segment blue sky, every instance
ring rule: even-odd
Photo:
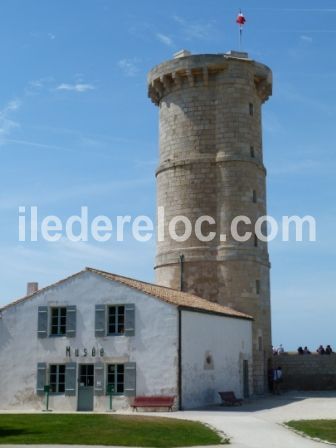
[[[88,206],[92,217],[102,214],[112,217],[126,214],[155,216],[155,170],[158,153],[157,140],[158,118],[156,109],[147,98],[146,74],[152,66],[171,57],[175,51],[185,47],[194,53],[219,53],[238,48],[238,31],[234,20],[240,6],[247,17],[243,47],[254,58],[270,66],[274,74],[274,95],[264,108],[264,152],[268,175],[268,211],[277,218],[286,215],[313,215],[317,218],[318,241],[314,243],[286,243],[276,240],[270,244],[274,343],[290,348],[308,344],[312,349],[321,344],[336,344],[334,329],[335,325],[335,189],[336,9],[333,1],[323,0],[323,7],[316,7],[316,1],[284,1],[280,3],[257,1],[226,2],[217,0],[156,2],[152,1],[60,0],[56,2],[3,0],[0,6],[1,85],[0,90],[0,273],[0,305],[24,294],[26,281],[39,281],[42,286],[51,283],[88,265],[150,281],[154,279],[155,240],[142,244],[128,237],[124,243],[70,243],[64,240],[58,243],[18,243],[18,206],[38,206],[41,216],[52,214],[64,219],[79,212],[82,205]]]

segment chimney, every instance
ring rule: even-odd
[[[28,283],[27,284],[27,294],[28,296],[33,294],[37,292],[38,290],[38,283],[36,282],[30,282]]]

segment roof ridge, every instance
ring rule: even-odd
[[[155,283],[145,281],[138,279],[125,276],[119,274],[111,273],[107,271],[102,270],[89,267],[86,267],[85,270],[88,271],[93,272],[102,273],[123,279],[133,281],[135,281],[146,285],[164,289],[168,291],[179,292],[177,293],[185,294],[189,296],[193,296],[203,300],[210,301],[207,299],[205,299],[192,293],[187,292],[178,290],[171,287],[169,287]]]
[[[133,278],[127,277],[101,270],[87,267],[86,270],[101,276],[109,280],[116,281],[126,285],[148,295],[154,296],[161,300],[176,306],[186,307],[192,309],[201,309],[216,312],[216,311],[229,316],[247,319],[253,319],[253,317],[247,314],[221,304],[214,302],[191,293],[186,292],[164,286],[138,280]],[[202,305],[208,305],[203,307],[199,306],[195,303],[191,304],[174,303],[172,299],[164,297],[154,290],[152,288],[165,291],[174,293],[177,302],[177,296],[181,296],[192,300],[199,303],[200,306],[203,301]],[[150,290],[145,290],[139,287],[140,285],[144,285],[150,288]],[[136,283],[140,284],[136,285]]]
[[[212,313],[224,315],[230,317],[252,320],[252,316],[236,310],[227,306],[209,300],[198,296],[194,294],[163,286],[124,276],[93,268],[88,267],[78,272],[45,287],[40,289],[32,294],[25,296],[10,303],[1,308],[0,312],[8,308],[21,303],[35,296],[86,272],[90,272],[106,279],[106,280],[118,282],[152,297],[156,297],[158,299],[175,306],[192,310],[206,311]]]

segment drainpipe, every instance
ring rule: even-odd
[[[180,257],[180,291],[183,291],[184,281],[184,264],[185,258],[183,254],[181,254]]]
[[[183,410],[182,403],[182,312],[181,308],[178,308],[178,388],[179,406],[179,410]],[[182,253],[180,256],[180,291],[183,291],[184,287],[184,264],[185,258]]]
[[[182,336],[181,332],[182,328],[182,312],[181,308],[178,308],[178,390],[179,406],[179,410],[183,410],[182,403]]]

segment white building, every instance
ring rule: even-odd
[[[249,316],[189,294],[89,268],[8,305],[0,309],[0,409],[44,409],[44,386],[51,385],[50,408],[59,411],[90,410],[104,411],[108,409],[108,385],[114,388],[113,409],[127,408],[135,395],[176,395],[176,406],[186,409],[219,402],[218,390],[232,390],[240,397],[248,395],[251,388],[252,336],[252,320]]]

